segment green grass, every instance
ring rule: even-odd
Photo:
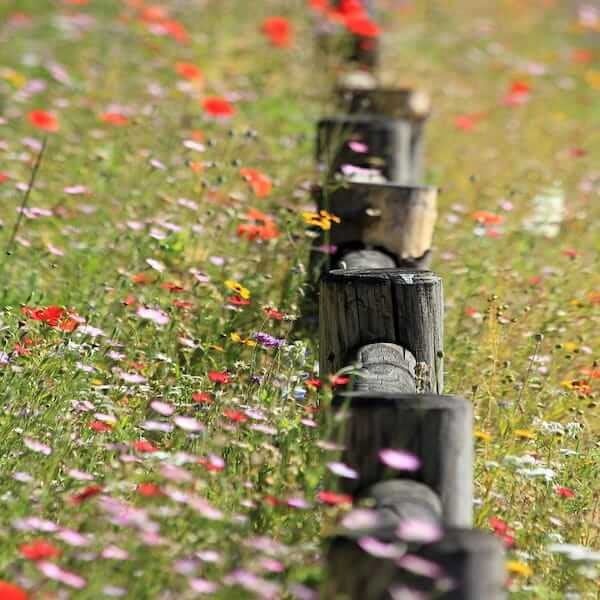
[[[0,8],[0,117],[0,171],[9,177],[0,186],[0,246],[6,248],[23,196],[14,186],[28,181],[37,151],[26,138],[43,139],[25,118],[30,109],[52,110],[59,118],[60,130],[52,134],[28,206],[52,210],[52,216],[24,220],[13,248],[0,261],[0,349],[10,360],[0,367],[0,578],[28,588],[33,598],[102,598],[115,586],[131,599],[194,598],[189,581],[200,577],[221,586],[216,598],[253,597],[226,577],[241,568],[279,585],[285,598],[298,582],[315,588],[322,579],[321,540],[345,508],[321,505],[315,494],[336,484],[324,465],[336,455],[317,443],[327,438],[327,426],[314,423],[330,392],[307,389],[303,380],[315,376],[315,333],[292,333],[292,320],[269,319],[262,308],[272,306],[293,318],[302,302],[303,271],[310,242],[300,212],[310,206],[307,182],[319,180],[312,161],[315,120],[333,110],[330,93],[335,71],[316,55],[304,2],[163,2],[190,32],[187,45],[151,33],[124,1],[97,0],[79,8],[45,0],[6,0]],[[421,0],[386,15],[382,77],[389,83],[418,85],[433,94],[434,113],[427,126],[428,181],[443,187],[433,269],[445,279],[447,392],[464,395],[476,405],[476,525],[488,529],[491,515],[505,520],[516,538],[508,558],[519,563],[510,588],[514,598],[597,598],[600,591],[592,564],[571,561],[547,549],[556,541],[598,549],[600,457],[598,442],[598,252],[600,120],[597,53],[585,64],[571,61],[573,49],[592,49],[592,36],[563,3],[510,1],[443,3]],[[522,227],[535,195],[555,181],[563,187],[568,211],[558,238],[535,237]],[[81,590],[50,580],[18,550],[33,539],[46,539],[62,551],[56,563],[86,579]],[[22,307],[65,306],[104,334],[66,333],[24,316]],[[251,206],[273,215],[282,235],[268,242],[245,241],[235,233]],[[258,30],[268,14],[288,15],[296,30],[295,46],[287,51],[270,47]],[[173,422],[150,407],[157,400],[170,404],[176,415],[195,416],[205,427],[201,433],[147,431],[146,421]],[[204,118],[200,98],[235,92],[236,116],[225,124]],[[259,168],[274,181],[270,197],[257,199],[239,173],[241,167]],[[174,68],[177,61],[195,62],[204,72],[204,88],[186,93]],[[247,340],[258,330],[289,341],[282,349],[267,349],[233,341],[232,332]],[[503,106],[502,99],[515,79],[531,84],[530,100],[520,107]],[[502,216],[498,237],[481,235],[471,214],[481,210]],[[251,304],[231,309],[226,280],[236,280],[251,291]],[[124,523],[106,513],[112,498],[138,509],[134,522]],[[127,126],[114,127],[98,119],[114,103],[130,118]],[[161,308],[170,318],[163,327],[138,317],[136,307]],[[473,130],[458,131],[453,120],[462,114],[478,114]],[[187,150],[182,143],[201,130],[206,152]],[[211,471],[197,461],[213,454],[224,459],[225,469]],[[139,483],[157,483],[164,495],[147,498],[136,489]],[[51,520],[57,532],[33,531],[30,516]],[[91,484],[102,486],[101,493],[77,503],[76,494]],[[110,545],[126,550],[127,561],[103,557]],[[211,383],[209,371],[228,371],[231,384]],[[520,471],[536,467],[553,469],[551,480]],[[159,450],[142,454],[131,445],[144,438]],[[52,449],[50,454],[32,451],[24,440],[38,440]],[[120,379],[120,372],[141,374],[145,382],[133,385]],[[112,429],[99,433],[89,425],[108,416]],[[195,403],[193,392],[211,392],[211,405]],[[9,16],[25,11],[32,20],[21,27]],[[69,79],[58,82],[51,63],[61,64]],[[73,545],[72,531],[87,535],[84,546]],[[85,194],[68,195],[64,187],[85,185]],[[202,497],[221,513],[218,519],[200,503]],[[288,506],[289,498],[304,498],[307,507]],[[574,491],[572,499],[559,496],[557,485]],[[182,197],[197,203],[197,210],[177,203]],[[189,161],[205,163],[203,172],[192,171]],[[92,22],[69,17],[77,12],[94,17]],[[167,282],[182,286],[177,293],[160,286]],[[161,261],[162,273],[147,263],[147,258]],[[149,282],[135,283],[131,276],[145,273]],[[36,79],[48,87],[30,94]],[[200,282],[189,269],[207,274]]]

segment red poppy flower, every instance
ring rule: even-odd
[[[456,116],[454,120],[454,124],[457,129],[464,131],[470,131],[476,127],[476,126],[483,117],[482,113],[470,113]]]
[[[555,490],[558,496],[559,496],[566,499],[574,498],[576,494],[575,493],[574,491],[567,487],[559,486],[555,489]]]
[[[501,224],[505,218],[503,216],[483,210],[479,210],[472,213],[471,218],[479,223],[481,223],[486,226],[497,225]]]
[[[507,106],[518,106],[526,103],[530,97],[531,87],[528,83],[521,81],[514,81],[511,85],[502,102]]]
[[[162,496],[163,492],[161,488],[157,484],[151,483],[141,483],[137,485],[136,490],[141,496],[148,497],[153,497]]]
[[[172,302],[172,305],[177,308],[183,310],[188,310],[192,308],[193,308],[194,304],[192,302],[178,299],[174,299]]]
[[[206,404],[208,405],[213,403],[214,399],[211,393],[205,392],[194,392],[192,395],[192,400],[199,404]]]
[[[332,386],[332,387],[336,387],[345,385],[350,382],[350,378],[347,376],[342,376],[332,375],[334,376],[330,376],[330,382]]]
[[[75,505],[80,504],[89,499],[101,493],[103,490],[102,486],[95,484],[93,484],[86,487],[80,491],[70,497],[70,502]]]
[[[266,307],[264,310],[265,315],[269,318],[275,320],[280,321],[284,319],[286,315],[282,312],[274,308]]]
[[[143,21],[150,22],[159,22],[164,20],[168,18],[168,10],[164,7],[156,5],[151,5],[142,8],[144,9],[141,12],[140,17]]]
[[[61,553],[59,549],[49,542],[42,540],[35,540],[26,544],[22,544],[19,548],[20,555],[29,560],[35,561],[51,559],[60,556]],[[0,598],[4,598],[1,594]]]
[[[60,306],[53,305],[43,308],[33,308],[25,306],[21,308],[21,312],[27,317],[33,320],[39,321],[51,327],[59,329],[66,332],[73,332],[78,326],[80,321],[73,315]]]
[[[185,289],[179,283],[175,282],[168,281],[163,283],[162,283],[160,287],[172,293],[175,293],[183,291]]]
[[[227,384],[231,382],[231,376],[226,372],[222,371],[209,371],[208,376],[209,380],[214,383]]]
[[[309,7],[313,10],[317,11],[318,12],[326,12],[329,8],[329,1],[327,0],[308,0]]]
[[[562,254],[570,258],[570,259],[574,259],[578,257],[580,253],[577,249],[573,248],[565,248],[562,252]]]
[[[172,19],[166,19],[160,23],[161,27],[163,28],[167,35],[179,43],[184,44],[188,43],[190,39],[189,34],[184,25],[180,22],[176,20]]]
[[[59,130],[59,123],[57,117],[53,114],[44,110],[35,110],[28,113],[27,117],[30,123],[35,127],[41,130],[49,132],[55,132]]]
[[[226,118],[232,117],[235,113],[235,110],[232,104],[224,98],[214,96],[205,98],[202,102],[202,106],[205,113],[213,117]]]
[[[192,81],[202,81],[204,77],[201,69],[192,63],[186,62],[176,62],[175,69],[178,75],[183,78]]]
[[[0,172],[0,184],[5,182],[10,178],[6,173]]]
[[[143,439],[135,441],[132,445],[135,450],[140,453],[153,453],[158,451],[158,448],[148,441]]]
[[[376,38],[381,34],[381,30],[377,23],[376,23],[366,15],[351,14],[345,18],[345,23],[347,30],[358,36],[368,38]]]
[[[131,276],[131,281],[136,284],[141,285],[150,284],[148,283],[153,283],[154,279],[151,275],[145,272],[141,272]]]
[[[352,503],[352,497],[346,494],[337,493],[337,492],[323,490],[317,493],[317,499],[321,502],[325,504],[331,505],[350,504]]]
[[[3,600],[28,600],[29,597],[27,593],[21,588],[8,582],[0,580],[0,598]]]
[[[249,299],[245,299],[241,297],[236,295],[232,295],[232,296],[227,297],[226,302],[234,306],[246,306],[252,303]]]
[[[272,183],[269,177],[260,171],[253,168],[245,167],[240,169],[240,174],[248,183],[257,197],[261,198],[269,196],[272,190]]]
[[[322,384],[321,380],[317,378],[312,378],[305,381],[306,386],[313,389],[317,389],[321,388]]]
[[[489,518],[488,522],[494,533],[496,535],[501,538],[507,548],[514,546],[515,540],[514,536],[514,532],[503,519],[493,516]]]
[[[278,16],[267,17],[263,23],[261,29],[263,33],[269,40],[271,44],[277,47],[286,48],[292,45],[293,39],[293,30],[291,24],[286,18]]]
[[[284,502],[272,495],[266,495],[264,498],[264,502],[268,505],[272,507],[276,507],[276,506],[284,504]]]
[[[591,51],[587,49],[574,49],[571,55],[571,59],[573,63],[586,64],[592,61],[593,55]]]
[[[112,430],[113,429],[112,425],[109,424],[98,420],[95,420],[91,422],[89,426],[93,431],[98,432],[107,432]]]
[[[222,412],[225,417],[234,422],[243,423],[248,421],[248,416],[243,412],[239,410],[233,409],[227,409]]]
[[[257,240],[257,239],[265,241],[276,239],[281,235],[275,223],[269,223],[264,225],[244,224],[239,225],[237,229],[238,236],[243,237],[251,241]]]
[[[128,124],[129,120],[126,116],[118,112],[106,112],[101,115],[101,120],[106,123],[117,126],[122,126]]]

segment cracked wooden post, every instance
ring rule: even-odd
[[[359,264],[364,267],[377,268],[389,266],[390,262],[373,253],[362,255],[360,261],[356,255],[349,260],[345,257],[349,252],[357,250],[376,250],[391,257],[395,266],[413,269],[426,269],[430,261],[434,229],[437,216],[437,188],[428,186],[405,186],[389,184],[342,181],[337,185],[315,188],[313,194],[320,210],[327,210],[340,218],[341,222],[333,226],[326,236],[322,234],[318,241],[323,242],[327,236],[328,243],[337,249],[326,263],[326,269],[339,263],[341,268],[354,268],[341,265],[342,261],[347,265]]]
[[[443,393],[443,299],[441,278],[428,271],[414,271],[399,269],[381,269],[341,270],[337,269],[325,274],[321,280],[319,304],[320,334],[320,372],[323,379],[351,363],[360,348],[369,344],[384,342],[398,345],[412,354],[416,361],[416,369],[419,388],[426,392]]]
[[[398,478],[417,481],[425,485],[435,493],[441,502],[443,523],[450,526],[469,527],[473,522],[473,459],[472,410],[471,404],[461,397],[426,394],[404,394],[393,391],[352,391],[336,395],[332,403],[339,424],[337,440],[344,448],[341,461],[357,472],[357,478],[342,478],[339,483],[341,491],[353,495],[360,495],[369,487],[381,481]],[[386,466],[379,455],[384,450],[394,450],[408,453],[417,458],[415,470],[398,471]]]
[[[344,113],[354,115],[372,115],[383,116],[396,121],[396,139],[399,167],[400,174],[410,170],[409,182],[418,183],[422,181],[424,174],[424,128],[431,111],[431,100],[429,95],[423,90],[377,86],[375,80],[367,77],[360,73],[350,73],[341,77],[336,90],[337,104]]]
[[[421,181],[420,164],[415,163],[416,157],[410,122],[371,114],[358,114],[324,118],[319,121],[317,127],[317,160],[326,172],[328,179],[334,179],[336,175],[353,176],[362,180],[403,184],[417,184]]]

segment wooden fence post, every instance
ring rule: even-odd
[[[411,271],[399,269],[368,269],[363,270],[334,270],[324,275],[321,280],[320,295],[320,372],[323,377],[335,373],[350,363],[360,348],[368,344],[383,342],[395,344],[409,351],[416,360],[417,379],[424,392],[443,393],[443,313],[442,280],[429,271]]]
[[[395,266],[420,270],[427,268],[430,258],[434,227],[437,217],[437,188],[424,186],[404,186],[392,184],[353,182],[340,182],[339,186],[316,187],[313,194],[320,210],[327,210],[340,218],[341,222],[334,225],[328,235],[328,243],[336,247],[336,253],[329,259],[326,269],[345,259],[345,255],[351,250],[375,249],[391,257]],[[365,256],[359,263],[372,268],[384,266],[378,258],[376,263],[368,263]],[[318,241],[326,240],[322,233]],[[373,253],[368,258],[375,260]]]
[[[411,548],[403,555],[401,541],[391,530],[386,536],[376,529],[374,533],[362,530],[358,535],[352,531],[341,532],[330,539],[326,553],[330,575],[323,591],[323,598],[354,600],[500,600],[506,599],[504,559],[504,550],[500,541],[488,533],[467,529],[447,529],[439,541]],[[381,553],[389,553],[388,557],[374,554],[369,549],[377,544]],[[399,549],[399,557],[393,553],[395,548]],[[418,575],[419,570],[428,575]]]
[[[363,178],[369,176],[371,180],[411,185],[419,182],[421,178],[420,163],[415,162],[420,153],[415,154],[416,147],[410,122],[372,114],[358,114],[324,118],[319,121],[317,127],[317,161],[327,170],[328,178],[333,178],[337,174],[348,175],[354,172]]]
[[[425,91],[409,88],[396,88],[377,86],[375,80],[369,79],[361,75],[349,73],[341,77],[336,90],[337,104],[344,113],[354,115],[377,115],[393,119],[397,124],[397,151],[403,153],[400,171],[410,170],[410,183],[418,183],[422,181],[424,173],[424,134],[425,123],[431,112],[431,98]]]
[[[443,522],[449,526],[468,527],[472,525],[473,505],[473,458],[472,409],[470,403],[457,396],[402,394],[395,392],[352,391],[335,395],[332,408],[338,413],[339,428],[337,441],[343,446],[342,461],[357,472],[357,478],[340,480],[340,488],[347,493],[358,496],[370,486],[379,482],[400,477],[421,482],[429,487],[440,498]],[[403,471],[395,470],[384,462],[380,453],[386,450],[402,451],[416,458],[415,468]]]

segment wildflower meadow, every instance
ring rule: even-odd
[[[422,89],[431,96],[432,110],[425,129],[425,183],[440,187],[431,267],[444,281],[445,391],[471,401],[475,416],[475,525],[498,536],[505,548],[508,596],[515,599],[586,600],[600,598],[600,410],[598,406],[600,317],[600,8],[587,0],[380,0],[376,19],[324,0],[2,0],[0,16],[0,600],[251,598],[315,600],[327,578],[323,542],[351,509],[352,498],[338,487],[338,478],[353,477],[331,436],[330,397],[350,382],[344,373],[318,373],[318,333],[304,317],[316,291],[310,280],[309,253],[317,232],[341,225],[339,216],[316,209],[310,189],[325,178],[315,161],[316,122],[325,114],[336,114],[332,91],[341,68],[339,56],[320,47],[317,33],[332,31],[380,44],[382,82]],[[385,460],[406,466],[413,458],[392,453]]]

